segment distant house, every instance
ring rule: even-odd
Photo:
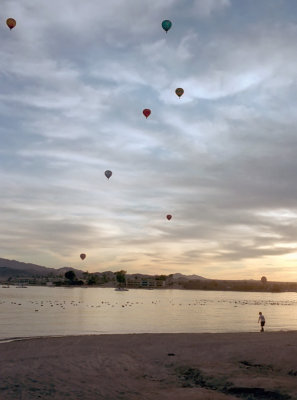
[[[126,286],[132,288],[151,288],[164,287],[165,285],[165,281],[156,279],[157,278],[151,277],[132,277],[126,279]]]
[[[19,278],[21,277],[15,279],[15,281],[19,284],[29,284],[30,282],[30,278]]]

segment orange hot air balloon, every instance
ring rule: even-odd
[[[177,88],[175,91],[176,94],[179,98],[184,94],[184,90],[181,88]]]
[[[151,110],[149,109],[145,109],[144,108],[143,113],[146,118],[149,118],[147,117],[151,114]]]
[[[86,254],[82,253],[81,255],[80,253],[80,257],[83,261],[86,257]]]
[[[173,216],[169,214],[165,217],[169,220],[171,220],[172,217]]]
[[[7,26],[11,29],[10,30],[14,28],[16,26],[16,22],[15,19],[11,18],[8,18],[6,22]]]

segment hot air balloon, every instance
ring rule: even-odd
[[[169,214],[165,217],[169,220],[171,220],[172,217],[173,216]]]
[[[147,117],[151,114],[151,110],[149,109],[145,109],[144,108],[143,113],[146,118],[149,118]]]
[[[184,90],[181,88],[177,88],[175,91],[176,94],[179,98],[184,94]]]
[[[81,255],[80,253],[80,257],[83,261],[86,257],[86,254],[82,253]]]
[[[162,24],[162,28],[166,31],[166,34],[171,27],[172,25],[172,22],[169,20],[163,20]]]
[[[7,26],[11,29],[10,30],[14,28],[16,26],[16,22],[15,19],[11,18],[8,18],[6,22]]]
[[[109,179],[112,175],[112,171],[108,170],[105,171],[105,176]]]

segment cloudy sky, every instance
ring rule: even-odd
[[[46,2],[31,0],[4,0],[1,6],[0,63],[1,82],[0,99],[0,243],[1,257],[53,267],[69,266],[91,271],[125,269],[129,272],[198,274],[209,278],[260,279],[263,274],[270,280],[297,281],[297,122],[296,103],[297,81],[297,5],[295,0],[112,0],[106,2],[95,0],[53,0]],[[165,18],[172,21],[172,29],[166,34],[160,25]],[[4,23],[8,17],[16,18],[17,24],[11,32]],[[183,87],[185,92],[180,100],[175,94],[176,87]],[[147,120],[142,113],[145,107],[153,111]],[[108,181],[103,173],[108,169],[114,173]],[[81,252],[88,254],[84,262],[78,257]],[[171,222],[166,219],[166,214],[172,214]]]

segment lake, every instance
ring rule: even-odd
[[[28,288],[0,288],[0,339],[41,336],[93,334],[153,333],[208,332],[254,332],[259,331],[258,321],[258,312],[262,311],[266,319],[266,331],[291,330],[297,330],[297,293],[288,292],[284,293],[264,293],[182,290],[167,289],[157,290],[136,289],[120,292],[110,288],[62,288],[29,286]]]

